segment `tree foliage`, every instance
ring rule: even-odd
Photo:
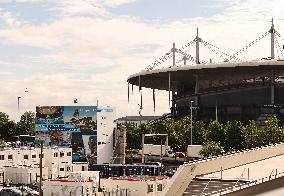
[[[221,153],[225,151],[224,150],[222,146],[218,143],[213,141],[210,141],[205,144],[200,152],[201,155],[205,157],[214,156],[221,154]]]
[[[9,115],[3,112],[0,112],[0,139],[9,140],[11,137],[23,134],[35,135],[35,114],[32,112],[25,112],[21,117],[20,121],[16,123],[15,121],[9,119]]]
[[[258,128],[255,121],[251,121],[247,124],[243,124],[238,121],[234,121],[225,123],[221,123],[217,121],[213,121],[207,124],[201,121],[196,121],[192,122],[192,142],[196,145],[204,145],[204,155],[213,155],[222,151],[223,150],[226,152],[239,150],[283,141],[283,128],[279,126],[279,122],[276,117],[270,117],[266,122],[262,128]],[[190,145],[191,141],[191,120],[188,116],[184,118],[175,120],[171,119],[161,120],[151,124],[149,123],[143,124],[139,127],[137,127],[133,124],[126,123],[127,133],[127,144],[128,148],[141,148],[141,138],[143,133],[168,133],[169,144],[174,151],[181,151],[186,152],[187,145]],[[153,138],[144,141],[149,143],[160,144],[160,137]]]

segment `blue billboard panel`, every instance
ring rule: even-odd
[[[96,106],[37,106],[36,109],[36,120],[35,124],[36,134],[36,140],[44,141],[44,144],[50,146],[56,145],[62,147],[72,147],[74,157],[80,161],[92,160],[95,164],[97,160],[97,114],[98,110]]]
[[[96,125],[97,119],[96,120],[97,110],[97,106],[37,106],[36,109],[36,119],[35,128],[37,132],[61,131],[74,132],[87,132],[89,133],[97,129]]]

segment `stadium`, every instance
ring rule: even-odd
[[[169,53],[160,58],[150,65],[148,69],[130,76],[127,80],[129,84],[139,86],[139,90],[143,87],[153,89],[153,99],[155,108],[155,89],[160,90],[165,90],[169,92],[169,103],[171,110],[171,116],[175,118],[183,117],[192,114],[195,119],[207,122],[214,120],[225,121],[238,120],[245,122],[252,120],[262,123],[270,116],[276,115],[283,125],[284,119],[284,60],[280,58],[275,59],[274,48],[281,52],[283,57],[282,49],[277,40],[281,35],[274,29],[273,20],[272,25],[270,30],[250,43],[238,52],[236,54],[230,55],[223,52],[217,47],[201,39],[198,35],[198,31],[195,39],[183,47],[182,49],[196,45],[196,54],[195,58],[180,49],[175,48],[175,43]],[[241,61],[236,56],[268,35],[271,35],[271,56],[260,60],[250,61]],[[219,63],[203,63],[199,58],[199,44],[201,43],[210,48],[222,57],[224,57],[224,61]],[[174,59],[171,67],[156,69],[157,65],[170,58]],[[178,53],[183,55],[184,65],[177,67],[175,58]],[[190,65],[185,62],[189,59],[194,61],[195,65]],[[142,92],[141,94],[141,106],[142,104]]]

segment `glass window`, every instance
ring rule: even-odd
[[[60,157],[63,157],[64,156],[64,152],[60,152]]]
[[[8,159],[11,159],[9,160],[13,159],[13,155],[8,155]]]
[[[148,193],[150,193],[154,191],[153,188],[153,184],[148,184]]]
[[[157,192],[161,192],[162,190],[162,184],[158,184],[156,185],[157,187],[156,188]]]
[[[36,158],[36,154],[34,154],[33,153],[32,158]]]
[[[67,152],[67,156],[71,156],[71,152]]]
[[[39,158],[41,158],[41,154],[39,154]],[[44,158],[44,154],[42,154],[42,158]]]
[[[24,159],[28,159],[28,155],[24,155]]]
[[[54,153],[54,157],[58,157],[58,153],[56,153],[58,152]]]
[[[64,168],[60,168],[60,171],[64,171]]]

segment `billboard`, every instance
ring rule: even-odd
[[[35,124],[36,134],[36,139],[44,141],[44,144],[50,146],[54,145],[59,146],[64,146],[68,147],[72,146],[73,152],[80,156],[82,155],[92,156],[92,157],[96,156],[97,142],[97,113],[98,111],[96,106],[36,106],[36,120]]]

